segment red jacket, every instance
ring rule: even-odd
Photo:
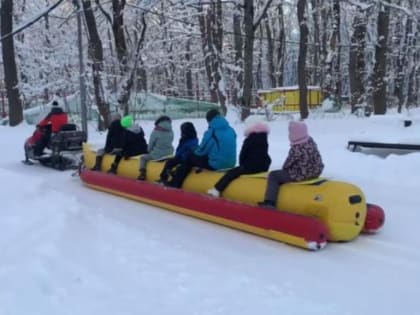
[[[27,139],[25,143],[26,146],[32,146],[34,145],[42,139],[43,135],[44,134],[40,128],[36,128],[36,129],[32,135],[32,136]]]
[[[53,133],[57,133],[63,125],[68,123],[68,118],[67,113],[64,112],[61,108],[57,106],[53,106],[49,114],[41,121],[37,124],[41,127],[44,127],[51,123],[51,132]]]

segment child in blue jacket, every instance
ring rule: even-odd
[[[210,109],[206,115],[206,119],[209,124],[198,147],[177,169],[173,177],[166,185],[171,187],[180,188],[188,174],[194,166],[202,169],[217,170],[234,167],[236,162],[236,134],[234,130],[229,124],[227,120],[223,117],[217,109]]]

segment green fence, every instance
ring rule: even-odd
[[[206,112],[210,109],[215,108],[219,108],[219,104],[202,101],[185,99],[173,97],[168,97],[151,93],[140,93],[142,94],[137,94],[134,100],[130,106],[130,110],[137,118],[146,119],[154,119],[163,114],[167,115],[174,119],[185,118],[196,118],[205,117]]]
[[[137,93],[132,95],[129,105],[130,113],[134,115],[136,119],[153,120],[162,115],[167,115],[174,119],[197,118],[205,117],[206,112],[210,109],[215,108],[219,108],[219,104],[202,101],[185,99],[173,97],[168,97],[152,93]],[[28,124],[35,124],[47,114],[51,108],[51,103],[45,104],[41,103],[35,105],[28,109],[24,110],[24,118]],[[60,105],[65,111],[69,113],[75,122],[80,121],[80,97],[76,94],[66,98],[65,103],[63,99],[59,100]],[[98,117],[98,112],[94,105],[88,105],[88,119],[97,121]],[[118,108],[111,101],[110,110],[114,111]]]

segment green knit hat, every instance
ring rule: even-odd
[[[121,126],[125,128],[130,128],[133,124],[134,121],[132,116],[130,115],[128,115],[121,118]]]

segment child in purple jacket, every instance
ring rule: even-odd
[[[301,181],[312,179],[320,176],[324,167],[321,156],[316,143],[309,135],[306,124],[302,121],[291,121],[289,124],[289,138],[291,147],[282,169],[271,171],[268,177],[264,201],[258,203],[258,205],[266,207],[276,207],[278,191],[281,185],[285,183]]]

